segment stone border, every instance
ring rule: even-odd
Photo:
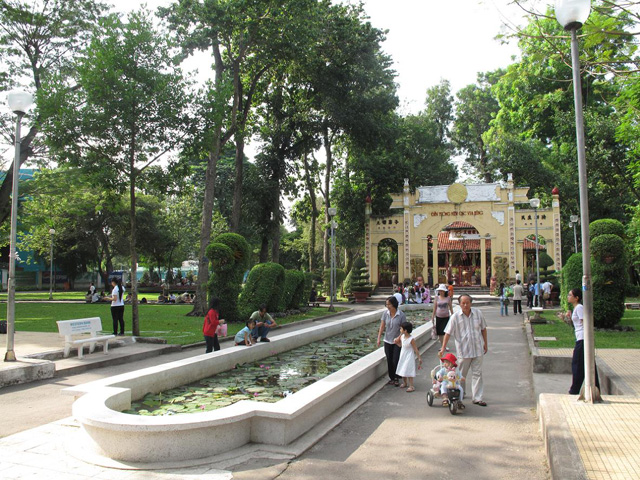
[[[71,453],[80,458],[97,455],[127,463],[162,464],[167,463],[201,463],[200,459],[226,453],[252,443],[275,448],[289,445],[374,383],[386,373],[386,360],[382,349],[378,349],[354,363],[274,404],[246,400],[215,411],[162,417],[147,417],[124,414],[120,411],[130,408],[132,399],[142,398],[146,393],[160,391],[201,379],[231,368],[237,363],[252,362],[272,355],[274,351],[281,352],[355,328],[379,319],[382,309],[275,337],[268,345],[261,343],[249,348],[240,346],[129,373],[64,390],[66,394],[81,396],[73,405],[73,414],[83,428]],[[414,330],[414,337],[420,348],[430,341],[431,322]],[[406,310],[428,310],[423,306],[415,305]]]

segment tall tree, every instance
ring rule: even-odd
[[[51,94],[60,84],[59,79],[71,78],[75,67],[75,61],[81,49],[85,47],[100,18],[106,9],[106,4],[93,0],[0,0],[0,89],[3,90],[19,86],[31,91],[35,89],[36,107],[31,119],[29,130],[22,140],[20,164],[43,153],[42,141],[39,140],[41,123],[56,112],[43,113],[38,107],[41,93]],[[10,196],[13,180],[13,167],[9,166],[0,186],[0,224],[10,216]],[[13,143],[14,115],[2,114],[1,118],[3,142]]]
[[[131,275],[133,334],[139,335],[136,270],[138,262],[137,244],[136,197],[142,172],[177,147],[188,123],[185,113],[188,99],[187,86],[174,62],[171,45],[164,34],[155,30],[148,12],[130,13],[126,23],[113,15],[103,21],[103,30],[94,37],[78,66],[78,83],[81,87],[63,98],[53,98],[51,108],[58,106],[62,111],[63,122],[49,123],[50,140],[59,158],[80,166],[96,181],[119,193],[128,191],[129,203]]]

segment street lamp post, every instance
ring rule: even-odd
[[[570,223],[571,223],[573,227],[574,239],[574,252],[577,253],[577,242],[576,225],[578,222],[579,217],[576,215],[571,215],[570,218]]]
[[[331,250],[330,273],[330,305],[328,310],[331,312],[335,312],[335,308],[333,304],[335,300],[336,288],[336,266],[335,243],[335,223],[334,218],[337,213],[337,208],[329,208],[328,211],[331,221]]]
[[[530,199],[530,204],[533,209],[534,207],[535,216],[534,214],[535,224],[535,231],[536,253],[536,284],[534,292],[537,292],[536,299],[536,306],[540,307],[540,298],[541,294],[540,287],[540,280],[539,257],[539,249],[538,226],[538,209],[540,205],[540,201],[538,198]]]
[[[53,300],[53,241],[55,233],[55,229],[51,228],[49,231],[50,237],[51,235],[50,250],[50,285],[49,300]]]
[[[14,90],[8,93],[7,100],[10,108],[17,116],[15,134],[15,154],[13,168],[11,214],[9,268],[9,274],[7,292],[7,346],[4,360],[7,362],[16,360],[14,349],[15,323],[15,288],[17,223],[18,189],[20,161],[21,133],[21,121],[26,112],[33,103],[33,99],[32,95],[26,92]]]
[[[584,319],[584,341],[585,381],[579,398],[589,403],[600,401],[600,393],[595,384],[595,357],[593,311],[593,297],[590,256],[588,193],[582,99],[579,55],[577,33],[589,16],[591,4],[591,0],[556,0],[555,11],[557,20],[571,35],[571,50],[577,144],[579,183],[580,213],[582,250],[583,276],[582,280]]]

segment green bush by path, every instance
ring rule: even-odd
[[[574,253],[568,260],[562,269],[561,274],[560,306],[565,311],[569,309],[567,298],[569,291],[575,288],[582,288],[582,277],[583,273],[582,262],[582,253]]]
[[[56,321],[93,317],[101,317],[104,332],[111,333],[112,322],[109,304],[69,304],[50,302],[52,303],[16,303],[16,331],[45,332],[58,332]],[[189,305],[143,305],[139,306],[141,336],[165,338],[169,344],[187,345],[203,341],[202,329],[203,317],[189,317],[185,315],[193,308]],[[294,315],[278,319],[278,324],[286,324],[326,315],[329,311],[325,308],[314,308],[303,314]],[[125,330],[127,335],[131,335],[131,310],[130,305],[125,305]],[[228,336],[234,335],[245,325],[237,323],[228,325]],[[0,308],[0,320],[6,320],[6,308]],[[16,349],[19,353],[19,341],[16,341]],[[347,308],[338,308],[338,312]],[[63,344],[61,336],[61,349]]]
[[[596,237],[604,234],[608,234],[615,235],[623,239],[625,238],[625,228],[621,222],[617,220],[613,219],[606,218],[593,221],[589,225],[589,229],[590,239],[592,240]]]
[[[284,312],[290,309],[297,308],[300,306],[299,300],[302,296],[304,285],[304,276],[303,272],[296,270],[285,270],[285,279],[283,287],[280,292],[280,297],[277,310],[279,312]]]
[[[594,334],[595,338],[595,346],[597,349],[628,348],[638,349],[640,345],[640,311],[636,310],[625,310],[625,313],[619,325],[626,326],[631,326],[635,330],[631,332],[595,330]],[[534,335],[537,337],[556,337],[557,341],[548,341],[538,342],[539,347],[544,348],[573,348],[575,344],[575,337],[573,327],[565,323],[561,320],[552,312],[543,312],[542,316],[550,323],[542,325],[534,325]]]
[[[248,319],[251,314],[258,309],[261,304],[266,304],[268,312],[276,312],[278,309],[278,305],[280,297],[280,292],[283,287],[285,279],[285,269],[280,264],[269,262],[255,265],[250,272],[243,290],[238,301],[240,315],[242,319]]]

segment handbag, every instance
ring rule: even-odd
[[[216,334],[219,336],[225,337],[227,334],[228,326],[225,322],[225,324],[219,324],[216,330]]]
[[[433,320],[432,323],[431,336],[432,340],[436,340],[438,339],[438,335],[436,329],[435,323]]]

